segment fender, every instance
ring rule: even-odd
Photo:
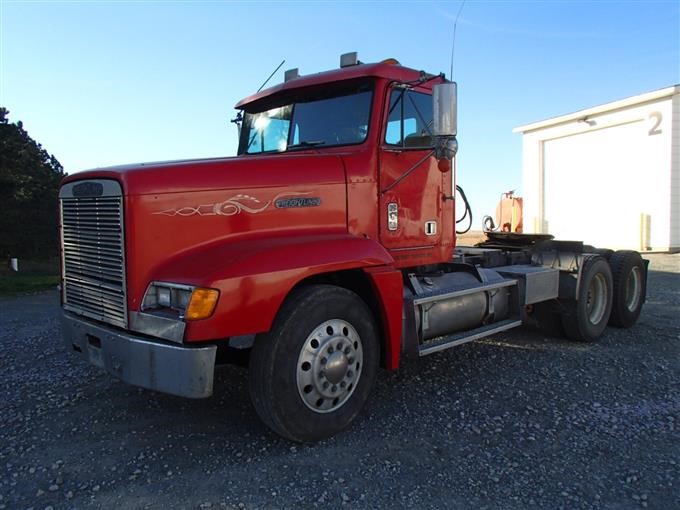
[[[285,298],[296,284],[307,277],[335,271],[383,266],[393,266],[394,261],[390,255],[377,241],[348,234],[321,234],[313,235],[231,241],[210,244],[184,252],[167,261],[154,271],[154,280],[179,282],[218,289],[220,293],[218,304],[213,316],[208,319],[186,323],[185,338],[187,342],[204,341],[268,331]]]
[[[399,366],[402,344],[402,312],[404,304],[403,293],[403,281],[401,272],[391,267],[372,267],[364,270],[370,281],[379,303],[381,319],[383,326],[385,343],[384,344],[384,367],[388,370],[396,370]]]

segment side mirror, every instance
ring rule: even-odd
[[[435,85],[433,88],[433,133],[435,149],[435,156],[438,161],[438,168],[443,172],[447,172],[451,170],[451,161],[456,154],[458,147],[456,138],[457,132],[457,85],[454,81]]]
[[[239,110],[235,118],[230,120],[230,122],[235,124],[237,128],[238,136],[239,140],[240,140],[242,121],[243,123],[243,112]]]
[[[436,137],[455,137],[457,134],[457,84],[453,82],[434,85],[433,90],[433,114],[434,118],[433,127],[433,135]]]

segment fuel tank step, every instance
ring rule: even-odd
[[[507,319],[470,330],[465,331],[438,337],[428,341],[420,345],[418,351],[419,356],[424,356],[447,349],[451,347],[472,341],[522,325],[522,321],[515,319]]]

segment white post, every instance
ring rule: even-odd
[[[18,272],[18,258],[11,258],[10,261],[10,267],[13,271]]]

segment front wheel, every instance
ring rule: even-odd
[[[379,357],[376,327],[370,311],[361,298],[347,289],[326,285],[313,285],[295,290],[285,302],[270,332],[257,337],[251,353],[249,372],[249,385],[251,397],[256,411],[264,423],[281,436],[300,442],[313,442],[332,436],[349,425],[364,406],[375,380]]]
[[[613,298],[612,272],[606,259],[598,255],[586,257],[582,267],[576,300],[563,303],[563,308],[561,316],[561,322],[567,337],[573,340],[586,341],[594,341],[600,336],[606,327],[611,313]]]

